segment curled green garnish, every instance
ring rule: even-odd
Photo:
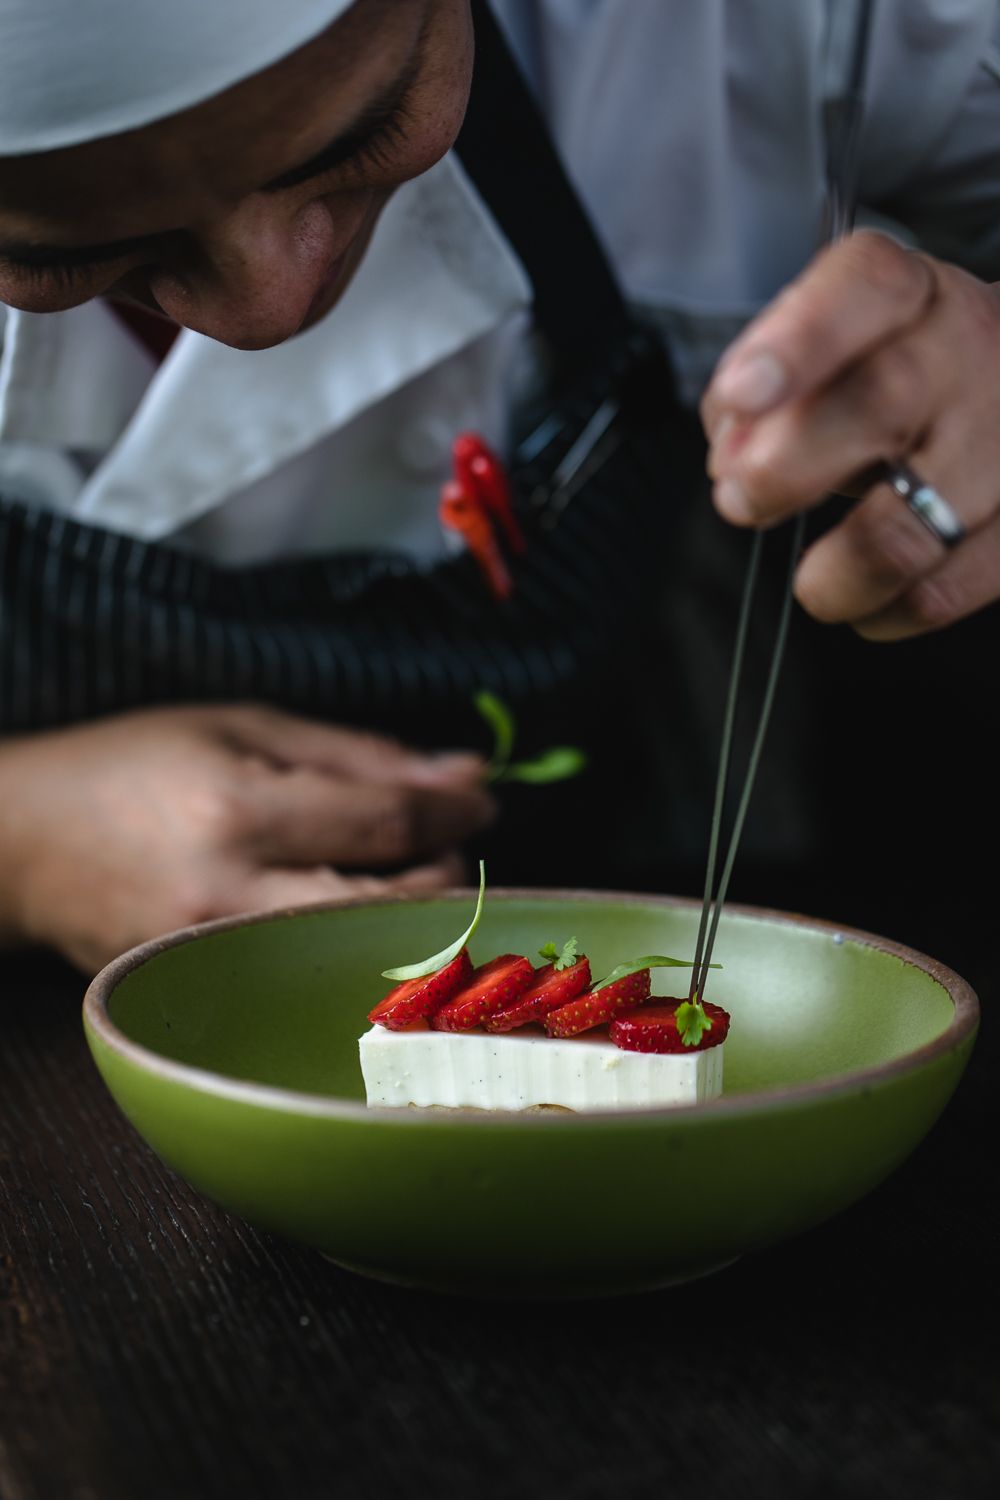
[[[494,779],[508,765],[512,753],[515,734],[515,725],[513,716],[505,704],[491,692],[483,690],[476,693],[473,700],[476,710],[494,732],[494,744],[490,762],[490,780]]]
[[[587,761],[585,753],[577,747],[560,746],[549,748],[533,760],[510,764],[491,779],[497,781],[518,782],[537,785],[548,784],[576,776],[585,768]]]
[[[592,993],[644,969],[664,967],[692,967],[694,960],[680,960],[672,957],[660,955],[649,955],[621,964],[607,976],[592,986]],[[716,964],[709,967],[722,967]]]
[[[571,966],[578,960],[578,941],[577,937],[570,937],[560,950],[555,943],[550,942],[544,945],[539,951],[540,956],[552,962],[555,971],[561,971]]]
[[[466,931],[450,946],[429,958],[417,963],[382,971],[382,977],[400,982],[425,977],[444,967],[454,959],[471,939],[478,927],[483,911],[485,892],[485,865],[482,859],[479,863],[480,879],[478,899],[473,919]]]
[[[514,717],[508,706],[486,689],[475,694],[473,701],[478,713],[493,730],[494,745],[488,769],[488,779],[492,782],[504,781],[538,785],[548,784],[575,776],[586,767],[587,757],[580,748],[565,746],[551,747],[532,760],[511,762],[516,730]]]

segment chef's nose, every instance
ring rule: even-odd
[[[227,215],[201,231],[197,239],[197,257],[177,271],[165,268],[150,278],[150,290],[164,313],[183,326],[233,347],[250,350],[272,347],[297,333],[313,301],[324,282],[334,255],[334,231],[330,215],[323,202],[315,201],[290,213],[279,195],[256,194]]]

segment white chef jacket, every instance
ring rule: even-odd
[[[390,200],[359,271],[340,304],[318,326],[270,351],[237,352],[185,329],[160,367],[102,302],[46,316],[7,311],[0,365],[0,492],[114,531],[188,548],[226,564],[387,544],[429,561],[446,547],[435,505],[455,433],[471,427],[503,447],[508,409],[526,360],[531,289],[524,271],[453,154]],[[633,305],[664,332],[687,398],[695,400],[725,343],[809,258],[816,245],[823,196],[823,102],[845,76],[825,29],[841,0],[493,0],[549,120],[558,147]],[[861,197],[914,231],[929,248],[1000,279],[1000,84],[994,43],[998,0],[881,0],[874,39]]]

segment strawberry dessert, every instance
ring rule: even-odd
[[[369,1106],[426,1107],[514,1111],[530,1109],[615,1110],[693,1104],[717,1097],[722,1092],[722,1056],[731,1018],[724,1009],[702,1000],[652,996],[652,969],[691,965],[657,954],[626,962],[594,984],[590,963],[573,937],[560,948],[550,942],[538,955],[547,961],[537,968],[525,955],[505,953],[474,968],[466,946],[482,911],[483,883],[476,918],[458,943],[422,964],[385,972],[399,983],[369,1012],[370,1027],[358,1044]]]

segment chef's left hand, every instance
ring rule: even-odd
[[[703,401],[702,416],[712,445],[709,461],[718,511],[734,524],[767,527],[815,504],[831,491],[859,492],[854,481],[878,460],[904,460],[945,497],[968,533],[952,551],[947,550],[884,483],[867,490],[848,515],[809,548],[798,568],[795,595],[819,621],[851,623],[866,638],[891,640],[946,626],[1000,597],[1000,289],[875,233],[861,232],[825,252],[749,326],[723,357]]]

